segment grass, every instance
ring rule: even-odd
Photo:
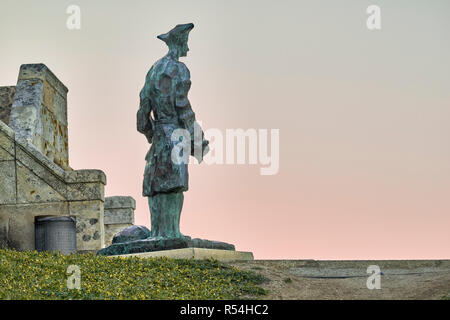
[[[284,283],[292,283],[292,279],[289,277],[285,278],[283,280]]]
[[[125,299],[129,300],[140,299],[229,299],[258,298],[267,292],[258,286],[265,278],[250,271],[242,271],[235,267],[229,266],[214,260],[195,260],[160,258],[111,258],[89,254],[74,254],[66,256],[49,252],[26,251],[22,252],[6,249],[0,249],[0,299]],[[68,289],[67,281],[71,274],[67,274],[67,270],[70,265],[77,265],[80,270],[80,289]]]

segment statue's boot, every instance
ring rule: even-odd
[[[180,220],[180,216],[183,204],[184,197],[183,192],[173,192],[169,193],[160,193],[148,198],[149,205],[151,216],[151,237],[176,238],[184,237],[180,232],[179,228]]]

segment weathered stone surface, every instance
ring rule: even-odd
[[[104,220],[106,225],[121,224],[128,224],[133,225],[134,223],[134,212],[133,208],[107,208],[105,205],[105,209]]]
[[[99,200],[104,201],[104,184],[99,182],[100,183],[73,183],[67,184],[67,192],[66,196],[68,200],[78,201],[85,200]]]
[[[67,191],[66,196],[68,200],[100,200],[104,201],[104,186],[106,183],[106,175],[100,170],[78,170],[74,171],[65,171],[65,180],[67,183]]]
[[[21,137],[16,137],[13,131],[0,121],[0,149],[6,148],[15,156],[9,161],[0,161],[3,166],[9,165],[9,170],[2,168],[0,174],[7,175],[0,180],[0,215],[7,224],[0,227],[6,230],[8,225],[9,234],[7,238],[3,236],[13,248],[20,250],[33,249],[34,243],[34,216],[52,216],[69,215],[69,201],[71,205],[71,214],[77,217],[78,234],[77,239],[80,251],[95,251],[101,249],[104,245],[104,235],[103,206],[105,174],[99,170],[65,171],[42,154],[33,144]],[[51,206],[43,207],[38,203],[49,202]],[[64,210],[55,204],[64,204]],[[28,234],[21,239],[23,232]],[[94,202],[80,200],[95,200]],[[12,204],[10,207],[4,203]],[[53,210],[56,206],[59,210]]]
[[[68,215],[68,202],[50,202],[48,203],[18,204],[6,205],[0,205],[0,232],[2,232],[0,237],[8,246],[17,250],[34,250],[35,246],[34,231],[34,222],[36,216],[55,216]]]
[[[16,185],[15,178],[16,174],[15,171],[15,161],[0,161],[0,204],[11,204],[16,202]]]
[[[19,80],[39,79],[43,81],[47,81],[53,88],[62,95],[67,95],[68,89],[53,73],[45,64],[24,64],[20,66],[19,75]]]
[[[131,208],[118,208],[114,209],[108,208],[105,207],[105,214],[104,218],[105,220],[105,224],[109,225],[118,224],[128,224],[133,225],[134,223],[134,210]]]
[[[14,160],[14,156],[9,153],[4,149],[1,146],[0,148],[0,161],[3,161]]]
[[[9,124],[11,109],[15,92],[15,86],[7,86],[5,87],[0,87],[0,121],[2,121],[6,124]]]
[[[0,248],[5,248],[11,247],[8,239],[9,221],[9,216],[5,214],[2,213],[2,210],[0,205]]]
[[[33,107],[36,111],[40,110],[43,97],[43,81],[39,79],[21,80],[20,78],[17,84],[11,111],[14,111],[14,108],[24,107],[26,106]],[[16,127],[16,123],[12,121],[13,119],[12,116],[9,125],[17,134],[22,128],[19,123]],[[33,130],[36,128],[32,128]]]
[[[64,181],[65,171],[60,167],[51,161],[39,150],[33,144],[19,136],[15,136],[16,148],[16,158],[26,165],[35,172],[39,175],[45,172],[49,173],[53,176],[57,176],[60,180]]]
[[[13,140],[14,142],[15,134],[15,133],[7,124],[0,120],[0,133],[7,136]]]
[[[104,231],[103,210],[103,202],[99,200],[94,200],[92,201],[73,201],[69,202],[69,212],[71,216],[76,218],[77,246],[77,250],[84,251],[88,251],[97,250],[104,247],[105,235]]]
[[[31,143],[44,155],[57,165],[64,169],[69,169],[68,158],[67,110],[67,90],[64,86],[44,64],[30,64],[21,66],[18,82],[15,88],[15,93],[10,115],[10,126],[18,135]]]
[[[103,255],[107,256],[146,252],[167,250],[196,247],[197,248],[202,248],[226,250],[235,250],[234,245],[222,242],[198,239],[192,239],[189,237],[185,237],[181,238],[151,238],[121,243],[115,243],[99,251],[97,255]]]
[[[122,230],[127,228],[133,226],[134,222],[134,217],[135,201],[132,197],[126,196],[115,196],[111,197],[105,197],[104,210],[105,236],[105,245],[111,245],[114,235]],[[147,237],[148,235],[144,236]]]
[[[104,246],[105,229],[103,204],[106,175],[101,170],[73,170],[68,166],[67,119],[67,89],[45,65],[41,64],[21,65],[18,82],[15,87],[0,87],[0,113],[5,121],[11,123],[12,129],[0,119],[0,243],[19,250],[34,250],[34,220],[36,216],[53,216],[70,215],[76,218],[78,231],[77,238],[79,252],[96,251]],[[117,228],[130,226],[127,224],[114,224]],[[130,216],[122,215],[122,220],[129,220]],[[12,111],[5,110],[5,106]],[[9,117],[6,121],[4,115]]]
[[[19,106],[15,107],[13,106],[10,119],[10,126],[15,130],[16,134],[31,142],[34,142],[35,135],[40,135],[36,132],[36,128],[39,124],[38,114],[39,110],[36,110],[36,107],[32,106]]]
[[[134,211],[136,203],[133,197],[127,196],[112,196],[108,197],[105,197],[105,204],[104,202],[105,210],[105,224],[109,224],[134,223]]]
[[[10,160],[14,160],[15,156],[14,137],[14,132],[0,120],[0,161]]]
[[[16,163],[17,185],[17,202],[20,203],[48,202],[64,201],[65,199],[63,195],[55,189],[53,188],[43,180],[37,176],[30,170],[24,166],[21,162],[17,161]]]
[[[133,210],[136,208],[136,204],[135,199],[129,196],[111,196],[105,198],[105,209],[127,208],[132,208]]]
[[[25,145],[20,142],[16,142],[16,161],[22,164],[56,191],[57,189],[60,194],[65,195],[66,193],[67,186],[63,178],[64,176],[64,171],[44,156],[31,144]]]
[[[104,172],[100,170],[88,169],[83,169],[85,170],[80,170],[66,171],[65,174],[65,180],[69,183],[78,183],[99,182],[103,184],[106,184],[106,176]]]
[[[112,240],[112,243],[122,243],[139,240],[148,238],[151,234],[150,230],[144,226],[133,226],[126,228],[121,231],[114,236]]]

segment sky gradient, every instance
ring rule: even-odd
[[[234,243],[237,250],[252,251],[257,259],[450,259],[450,245],[450,5],[450,1],[261,1],[30,1],[2,1],[0,15],[0,85],[15,85],[20,65],[26,63],[45,63],[68,88],[69,163],[73,169],[102,169],[107,175],[106,196],[129,195],[136,199],[135,224],[150,225],[147,199],[141,196],[145,156],[149,146],[144,136],[136,132],[136,115],[141,90],[148,68],[168,51],[166,45],[155,37],[180,23],[194,22],[195,26],[190,35],[188,56],[180,59],[190,68],[192,85],[189,97],[194,110],[204,129],[280,129],[280,169],[276,176],[260,176],[259,165],[190,165],[190,183],[181,217],[181,233],[191,236]],[[382,30],[370,31],[366,28],[366,8],[373,3],[381,7]],[[66,8],[73,3],[81,8],[81,30],[68,30]]]

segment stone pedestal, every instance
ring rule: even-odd
[[[160,257],[166,257],[176,259],[193,259],[197,260],[214,258],[219,261],[231,261],[250,260],[254,260],[252,252],[246,252],[227,250],[210,249],[200,248],[186,248],[182,249],[178,249],[159,251],[148,252],[113,256],[110,257],[137,257],[141,258]]]
[[[197,238],[193,239],[187,236],[180,238],[166,238],[152,237],[119,243],[115,243],[99,251],[98,254],[107,256],[116,255],[136,253],[149,252],[167,250],[189,248],[197,248],[214,249],[235,251],[234,245],[223,242],[200,239]]]
[[[134,224],[134,211],[136,207],[136,202],[132,197],[128,196],[114,196],[110,197],[106,197],[104,204],[104,213],[105,235],[105,245],[107,246],[111,245],[114,235],[120,231]]]

